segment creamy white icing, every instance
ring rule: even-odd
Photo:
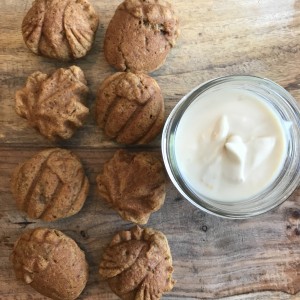
[[[256,95],[248,91],[233,89],[226,89],[200,95],[186,110],[177,127],[175,142],[175,155],[180,172],[185,181],[197,192],[205,196],[221,201],[233,201],[245,199],[258,193],[271,184],[281,169],[286,155],[286,140],[283,126],[275,112]]]

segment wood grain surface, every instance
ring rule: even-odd
[[[120,1],[112,0],[91,0],[100,15],[100,25],[93,48],[86,57],[75,62],[85,72],[90,90],[89,105],[92,111],[86,125],[68,141],[56,144],[50,143],[28,126],[25,120],[16,115],[14,108],[15,91],[23,86],[28,75],[37,70],[48,72],[56,68],[72,65],[36,56],[25,47],[20,30],[22,19],[31,5],[31,0],[0,0],[0,227],[0,299],[46,299],[22,282],[16,281],[9,258],[14,242],[24,230],[42,225],[61,230],[76,240],[85,251],[90,265],[90,279],[80,299],[118,299],[98,276],[98,265],[105,247],[116,231],[132,227],[130,223],[124,221],[97,196],[95,178],[102,168],[104,162],[121,146],[107,140],[95,124],[93,116],[95,92],[98,85],[103,79],[114,71],[105,61],[103,53],[103,39],[108,23]],[[148,226],[163,231],[169,240],[173,256],[176,284],[172,291],[164,295],[163,299],[224,299],[229,300],[280,299],[300,299],[300,189],[296,190],[290,198],[277,209],[256,218],[238,221],[221,219],[202,212],[183,199],[169,181],[166,200],[162,209],[151,216]],[[162,67],[152,74],[161,86],[164,95],[167,115],[184,94],[204,81],[220,76],[234,74],[251,74],[269,78],[284,86],[300,102],[300,0],[228,0],[224,1],[208,0],[173,0],[174,5],[180,17],[181,35],[177,44]],[[52,146],[59,146],[73,150],[82,160],[91,184],[91,189],[86,203],[81,211],[75,216],[49,224],[29,219],[17,209],[10,191],[10,178],[15,167],[38,151]],[[160,153],[160,137],[146,147],[131,147],[132,152],[144,148]]]

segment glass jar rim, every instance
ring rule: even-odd
[[[166,121],[162,135],[162,155],[168,175],[176,188],[187,200],[200,209],[214,215],[222,217],[240,219],[255,216],[266,212],[279,205],[287,199],[295,189],[299,183],[300,179],[300,148],[300,112],[295,99],[282,87],[276,83],[268,79],[250,75],[231,75],[213,79],[204,83],[199,85],[182,98],[173,109]],[[223,84],[227,85],[234,84],[240,88],[245,88],[260,89],[268,94],[268,100],[274,105],[274,109],[279,110],[283,120],[292,124],[290,129],[288,129],[288,136],[289,150],[285,166],[277,179],[263,191],[245,201],[225,202],[219,202],[202,195],[200,196],[194,193],[181,177],[176,167],[176,161],[174,151],[174,141],[176,134],[176,129],[181,117],[188,107],[203,93]]]

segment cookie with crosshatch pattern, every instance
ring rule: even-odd
[[[30,159],[21,164],[14,172],[11,183],[11,189],[19,209],[26,212],[30,218],[37,219],[41,219],[45,221],[52,221],[74,215],[82,208],[87,196],[89,188],[89,183],[84,171],[83,167],[77,156],[68,150],[57,148],[53,148],[39,152]]]

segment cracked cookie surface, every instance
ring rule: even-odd
[[[163,233],[149,228],[141,228],[137,226],[127,231],[122,231],[115,235],[109,245],[105,250],[100,265],[99,272],[101,277],[107,280],[110,287],[114,293],[124,300],[156,300],[160,299],[163,293],[171,290],[175,284],[172,278],[173,271],[171,254],[167,239]]]
[[[100,86],[98,90],[96,102],[96,119],[98,124],[103,130],[106,136],[122,144],[147,144],[157,136],[161,132],[164,121],[164,100],[160,88],[154,79],[147,75],[140,73],[135,74],[130,72],[118,72],[106,78]]]
[[[22,234],[15,244],[10,258],[13,264],[16,277],[28,284],[37,291],[42,294],[53,299],[62,300],[72,300],[77,298],[81,293],[87,283],[88,275],[88,265],[86,261],[84,252],[78,246],[76,242],[58,230],[45,228],[37,228],[32,230],[28,230]]]
[[[67,69],[61,68],[49,75],[39,72],[35,72],[28,77],[26,84],[21,90],[17,91],[16,96],[15,108],[18,115],[28,120],[29,125],[37,129],[42,135],[51,140],[64,139],[68,139],[75,133],[76,129],[82,126],[84,121],[88,115],[89,109],[84,105],[88,91],[87,83],[82,71],[79,67],[73,66]]]
[[[48,57],[66,61],[79,58],[85,56],[90,49],[94,40],[99,21],[95,10],[87,0],[35,0],[32,6],[24,18],[22,25],[22,32],[25,43],[30,50],[36,54]]]
[[[16,169],[11,180],[11,189],[19,209],[26,212],[30,218],[39,219],[46,221],[53,221],[62,218],[71,216],[80,211],[86,199],[89,188],[89,183],[81,163],[78,158],[74,154],[67,150],[58,148],[53,148],[39,152],[30,159],[25,162]]]
[[[164,168],[161,161],[155,155],[146,152],[132,153],[122,150],[118,150],[110,160],[104,164],[103,172],[98,175],[96,179],[98,188],[100,195],[112,208],[116,210],[123,219],[140,224],[146,224],[151,214],[159,209],[163,205],[165,197],[165,177]]]
[[[174,46],[179,33],[178,24],[178,19],[170,3],[163,0],[126,0],[119,5],[115,13],[108,26],[104,41],[104,54],[109,64],[122,71],[127,70],[134,71],[150,72],[159,68],[164,62],[171,48]]]

